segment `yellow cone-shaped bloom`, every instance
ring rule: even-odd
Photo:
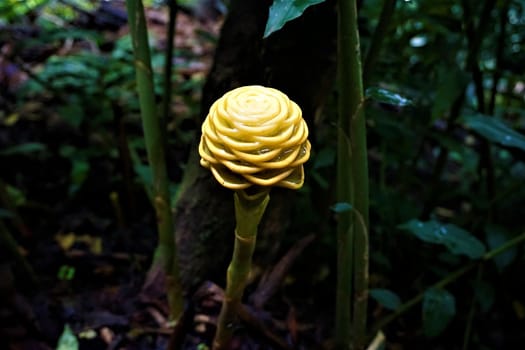
[[[299,107],[284,94],[276,89],[259,86],[245,86],[233,90],[227,93],[212,105],[208,115],[202,126],[202,135],[199,147],[202,166],[210,169],[219,183],[228,188],[235,190],[245,189],[253,185],[264,186],[279,186],[294,189],[300,188],[304,181],[303,165],[309,158],[311,145],[307,139],[308,129]]]

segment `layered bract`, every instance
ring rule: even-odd
[[[209,113],[202,126],[202,135],[199,147],[202,166],[210,169],[219,183],[228,188],[235,190],[245,189],[253,185],[264,186],[276,186],[297,189],[303,185],[304,179],[303,165],[309,158],[311,145],[307,139],[308,129],[299,106],[278,90],[261,86],[244,86],[228,92],[211,106]]]

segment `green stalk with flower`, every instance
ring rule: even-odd
[[[211,170],[214,177],[222,186],[234,190],[234,200],[236,221],[234,251],[227,273],[227,279],[224,302],[219,317],[217,330],[213,345],[213,349],[227,349],[234,333],[232,325],[235,321],[238,308],[250,273],[252,256],[256,244],[257,228],[269,201],[269,192],[272,186],[278,186],[296,190],[303,186],[304,178],[303,164],[309,159],[311,145],[308,139],[308,129],[299,106],[278,90],[261,86],[243,86],[227,93],[213,104],[202,127],[202,135],[199,147],[201,165]]]

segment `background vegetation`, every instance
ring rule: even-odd
[[[368,149],[370,204],[370,266],[367,338],[388,349],[515,349],[523,345],[525,314],[524,251],[521,245],[525,231],[525,83],[523,79],[525,2],[517,0],[452,0],[424,1],[369,0],[358,3]],[[0,6],[0,282],[0,348],[56,348],[59,336],[73,334],[80,347],[99,349],[109,347],[150,348],[165,347],[172,332],[162,283],[154,279],[142,289],[157,241],[152,195],[152,174],[147,162],[135,82],[132,48],[123,1],[22,1],[6,0]],[[211,343],[223,284],[232,222],[223,221],[222,214],[212,209],[197,217],[192,208],[220,208],[221,189],[203,186],[192,155],[209,102],[234,85],[257,83],[279,87],[302,105],[312,133],[313,156],[306,168],[306,186],[295,196],[286,194],[274,200],[262,229],[251,284],[248,289],[242,328],[238,330],[239,348],[331,348],[334,335],[337,236],[336,223],[355,204],[340,200],[336,187],[336,161],[338,133],[337,102],[346,99],[336,89],[336,2],[329,0],[306,9],[303,14],[263,40],[270,1],[232,1],[220,35],[225,7],[217,2],[179,3],[169,113],[163,120],[170,196],[176,214],[175,225],[187,225],[194,235],[179,237],[188,309],[187,319],[172,337],[189,349]],[[159,107],[165,99],[164,67],[169,19],[167,4],[146,1],[155,97]],[[192,220],[222,233],[201,235]],[[284,60],[304,71],[300,74],[284,65]],[[245,38],[228,29],[242,26]],[[193,197],[201,207],[187,205]],[[190,264],[201,268],[184,273]],[[256,30],[243,24],[248,17]],[[261,297],[269,289],[270,298]]]

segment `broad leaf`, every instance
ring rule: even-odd
[[[0,155],[6,156],[9,155],[23,154],[27,154],[44,151],[46,150],[46,146],[40,143],[32,142],[27,142],[29,143],[25,143],[10,147],[0,151]]]
[[[476,238],[468,232],[452,224],[444,224],[433,220],[425,222],[413,219],[399,226],[401,228],[407,230],[423,241],[430,243],[445,245],[451,253],[459,255],[465,255],[472,259],[477,259],[482,257],[486,250],[484,245]]]
[[[366,97],[374,100],[381,103],[398,106],[405,106],[413,104],[410,100],[394,92],[384,89],[376,87],[371,87],[366,90]]]
[[[371,297],[375,300],[381,305],[387,309],[392,310],[396,310],[401,304],[401,300],[399,296],[393,292],[387,289],[371,289],[369,293]]]
[[[70,175],[71,177],[71,183],[69,189],[69,193],[72,194],[76,193],[80,188],[87,178],[89,173],[90,168],[90,164],[87,160],[83,159],[72,159],[72,167]]]
[[[525,151],[525,135],[518,133],[501,120],[495,117],[491,117],[480,114],[476,114],[472,115],[466,116],[463,119],[466,125],[487,139],[505,146],[518,148]]]
[[[264,34],[264,38],[279,30],[288,22],[301,16],[305,9],[312,5],[318,4],[323,2],[326,0],[275,0],[269,10],[269,15]]]
[[[63,333],[61,335],[58,341],[57,348],[55,349],[60,350],[78,350],[79,346],[79,344],[78,340],[68,324],[67,323],[64,327]]]
[[[423,320],[423,327],[425,334],[429,337],[435,337],[442,333],[455,315],[456,311],[455,299],[454,296],[444,289],[437,289],[433,288],[427,290],[424,295],[422,312]]]

